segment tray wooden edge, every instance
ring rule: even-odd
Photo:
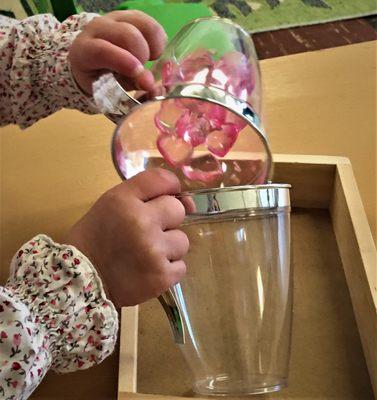
[[[275,181],[292,184],[292,205],[298,207],[324,208],[329,210],[338,247],[342,262],[365,357],[374,393],[377,399],[377,272],[376,265],[377,257],[376,248],[367,219],[350,161],[344,157],[308,155],[274,154],[274,164],[279,166],[279,174],[275,177]],[[137,354],[138,332],[138,306],[122,308],[121,315],[118,390],[118,400],[134,400],[138,399],[151,400],[178,400],[184,398],[173,396],[151,395],[137,393]]]
[[[329,208],[332,219],[332,223],[348,287],[364,353],[375,397],[377,398],[377,259],[376,248],[357,186],[351,165],[338,165],[335,177],[333,197]]]
[[[122,307],[121,311],[120,328],[119,360],[118,385],[118,397],[121,392],[137,393],[137,363],[138,341],[138,326],[139,306],[134,306],[132,307]],[[123,333],[127,331],[127,335]]]

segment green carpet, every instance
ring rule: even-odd
[[[219,16],[232,19],[239,24],[251,32],[256,32],[272,30],[289,27],[306,25],[330,21],[346,19],[375,14],[377,10],[376,0],[166,0],[166,3],[202,3],[210,7]],[[118,2],[114,0],[76,0],[76,3],[84,9],[90,11],[97,11],[100,9],[104,11],[110,10]]]
[[[300,26],[377,14],[377,0],[165,0],[165,3],[201,3],[207,6],[216,14],[222,17],[230,18],[251,32],[266,31],[289,27]],[[100,12],[107,12],[115,9],[123,0],[54,0],[55,8],[67,8],[61,11],[62,17],[67,17],[75,2],[79,11]],[[34,13],[34,9],[41,5],[52,4],[53,0],[0,0],[0,13],[19,18],[23,18]],[[38,12],[50,12],[44,5]]]
[[[352,18],[375,14],[377,9],[377,4],[376,0],[247,0],[188,0],[184,2],[201,2],[211,7],[216,14],[226,18],[230,18],[251,32],[256,32],[273,30],[283,28],[313,24],[325,22]],[[177,2],[174,0],[167,0],[171,2]]]

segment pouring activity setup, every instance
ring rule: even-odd
[[[112,155],[115,167],[123,180],[149,168],[160,167],[173,171],[181,181],[182,192],[179,196],[186,209],[186,218],[181,228],[190,239],[190,250],[186,257],[187,276],[159,298],[168,317],[176,344],[180,347],[192,376],[192,390],[201,395],[246,395],[277,391],[287,385],[290,349],[292,306],[292,277],[290,253],[290,185],[272,183],[272,158],[261,115],[261,78],[255,49],[249,34],[233,22],[215,17],[195,20],[183,27],[167,46],[164,53],[154,64],[152,70],[159,92],[151,99],[142,94],[126,92],[112,74],[103,75],[94,85],[94,97],[101,110],[117,125],[112,142]]]

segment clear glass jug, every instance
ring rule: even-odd
[[[119,125],[113,139],[113,159],[120,175],[127,179],[139,172],[154,166],[160,166],[174,171],[181,180],[183,190],[190,190],[247,184],[260,184],[269,179],[271,172],[271,155],[261,121],[261,81],[258,61],[250,35],[240,27],[228,20],[214,17],[195,20],[184,27],[167,46],[163,54],[152,68],[158,94],[148,99],[145,94],[127,93],[116,80],[115,88],[108,82],[98,85],[100,89],[109,86],[113,91],[107,96],[117,102],[106,114]],[[234,155],[241,151],[248,155],[240,159]],[[95,87],[94,94],[103,92]]]

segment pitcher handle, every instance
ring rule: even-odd
[[[123,117],[129,113],[131,109],[141,104],[145,99],[145,92],[127,92],[119,82],[114,74],[110,73],[106,73],[98,78],[93,84],[93,97],[99,111],[112,121],[117,124]]]
[[[146,100],[144,92],[137,92],[133,94],[125,90],[116,78],[112,73],[108,73],[101,76],[93,85],[93,95],[96,105],[103,114],[112,121],[117,124],[124,116],[128,114],[131,109],[139,105]],[[174,289],[171,288],[158,298],[168,318],[173,334],[174,339],[177,344],[185,344],[184,326],[179,306],[174,293]],[[123,180],[125,178],[120,174]]]
[[[158,298],[167,316],[173,333],[174,341],[178,344],[185,344],[185,337],[184,326],[182,317],[180,309],[174,293],[173,289],[169,289],[169,290],[162,294]]]

